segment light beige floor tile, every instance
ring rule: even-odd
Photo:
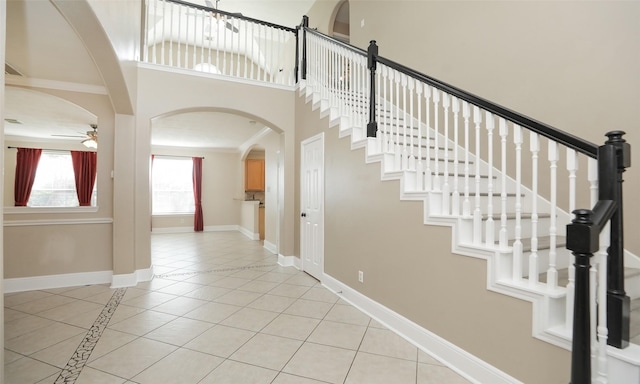
[[[183,347],[225,358],[229,356],[249,340],[256,333],[248,331],[219,325],[208,330],[185,345]]]
[[[208,272],[206,273],[201,273],[189,278],[184,281],[187,282],[196,284],[209,285],[215,281],[223,279],[227,274],[220,274],[212,272]]]
[[[238,288],[240,290],[249,291],[259,293],[267,293],[278,285],[278,283],[265,281],[254,280]]]
[[[27,357],[23,357],[5,366],[5,375],[4,379],[6,384],[18,384],[35,383],[52,375],[61,370],[60,369]]]
[[[291,305],[296,299],[288,297],[282,296],[278,296],[269,294],[265,294],[252,302],[247,306],[252,308],[265,310],[279,313],[283,311]]]
[[[275,370],[281,370],[301,346],[301,341],[263,334],[257,334],[230,357],[233,361],[234,360]]]
[[[374,328],[384,329],[388,329],[388,328],[376,320],[372,318],[368,326]]]
[[[229,277],[243,278],[251,280],[255,279],[259,277],[265,273],[265,272],[258,271],[251,269],[245,269],[237,272],[232,273]]]
[[[105,305],[110,301],[113,296],[113,292],[104,292],[95,295],[84,298],[83,300]]]
[[[113,314],[109,322],[110,326],[118,323],[124,320],[146,311],[144,308],[134,307],[129,306],[121,303],[117,308]]]
[[[422,350],[418,349],[418,362],[421,363],[436,365],[445,366],[442,363]]]
[[[149,293],[148,290],[143,289],[139,289],[137,287],[133,288],[127,288],[127,290],[122,298],[123,303],[129,300],[131,300],[135,298]]]
[[[4,301],[4,305],[10,308],[32,301],[52,296],[52,294],[47,292],[41,291],[29,291],[25,292],[21,292],[15,293],[5,294]]]
[[[145,282],[138,283],[136,286],[137,289],[153,291],[161,289],[176,283],[175,281],[168,280],[157,278],[153,278],[152,280]]]
[[[132,380],[142,384],[155,384],[194,383],[198,383],[217,366],[225,360],[208,354],[186,349],[179,349],[172,353],[135,376]]]
[[[334,305],[324,319],[333,321],[366,326],[370,323],[370,317],[362,312],[356,308],[352,306],[339,305]]]
[[[38,316],[46,318],[52,320],[57,321],[61,321],[64,319],[80,315],[90,311],[101,310],[105,307],[99,304],[85,301],[81,300],[76,300],[74,301],[57,307],[49,310],[44,311],[39,313]]]
[[[373,328],[368,328],[359,351],[385,356],[399,358],[416,362],[417,360],[417,348],[393,332],[388,330]]]
[[[25,355],[29,355],[75,336],[86,333],[86,329],[55,322],[45,328],[41,328],[20,336],[11,339],[5,340],[5,348]]]
[[[100,308],[85,313],[74,316],[65,317],[61,322],[71,325],[77,326],[83,328],[87,330],[91,328],[98,318],[104,308]]]
[[[337,302],[339,298],[336,294],[323,287],[313,287],[307,291],[301,298],[304,299],[329,303],[333,304]]]
[[[453,384],[469,384],[471,383],[447,367],[435,365],[418,363],[418,367],[417,384],[438,384],[442,383]]]
[[[85,366],[82,370],[78,378],[75,382],[75,384],[122,384],[127,380],[122,378],[105,373],[89,367]]]
[[[298,299],[308,291],[312,287],[306,287],[301,285],[281,284],[269,291],[269,295],[273,295],[289,297],[296,299]]]
[[[181,316],[203,305],[208,303],[207,301],[186,297],[178,297],[153,308],[154,311],[166,313],[178,316]]]
[[[307,317],[298,316],[283,314],[281,314],[262,330],[261,333],[268,334],[301,340],[305,340],[317,326],[320,322],[320,320]]]
[[[89,366],[95,369],[117,376],[129,379],[138,374],[175,350],[177,347],[151,340],[142,338],[139,338],[87,364]]]
[[[41,361],[60,368],[64,368],[80,344],[85,339],[85,334],[81,334],[76,336],[75,336],[39,351],[30,356],[31,357]]]
[[[181,346],[185,344],[215,325],[212,323],[186,318],[178,318],[152,331],[143,337],[174,345]]]
[[[226,360],[212,372],[197,384],[270,384],[278,373],[279,372],[230,360]]]
[[[112,330],[107,328],[103,332],[99,340],[93,350],[88,360],[88,361],[92,361],[129,343],[138,338],[137,336],[122,332]]]
[[[15,310],[31,314],[35,314],[60,306],[74,301],[74,299],[68,297],[56,295],[52,295],[18,305],[11,307]]]
[[[225,277],[225,278],[211,282],[209,285],[214,286],[231,289],[234,289],[244,285],[248,283],[252,280],[239,278],[229,277]]]
[[[359,352],[356,357],[346,379],[345,384],[358,384],[362,383],[373,384],[385,384],[389,383],[400,384],[412,384],[416,383],[416,362]],[[449,383],[445,381],[441,383]]]
[[[164,313],[152,311],[146,311],[128,318],[113,325],[109,325],[110,329],[141,336],[175,319],[176,316]]]
[[[326,320],[321,322],[309,337],[307,341],[316,343],[326,345],[348,349],[357,350],[361,343],[367,327],[350,324],[327,321]]]
[[[11,321],[23,318],[30,316],[31,315],[22,312],[16,311],[5,306],[4,311],[4,322],[5,324]]]
[[[23,357],[23,356],[19,354],[9,350],[5,349],[4,352],[4,364],[6,365],[15,361]]]
[[[80,299],[82,299],[104,293],[110,293],[112,294],[116,291],[112,289],[107,285],[103,285],[98,284],[94,285],[90,285],[72,289],[66,291],[61,294],[64,296]]]
[[[216,302],[240,306],[245,306],[252,302],[261,296],[263,294],[253,292],[238,290],[234,290],[226,294],[215,299]]]
[[[343,383],[355,356],[355,351],[348,350],[332,347],[310,343],[305,343],[287,364],[283,370],[284,372],[331,383]]]
[[[55,382],[58,377],[59,377],[62,370],[59,370],[59,372],[57,372],[50,376],[45,378],[40,381],[36,382],[36,384],[51,384]]]
[[[231,292],[231,289],[224,288],[211,286],[204,286],[199,288],[184,295],[186,297],[190,297],[195,299],[206,300],[210,301],[215,299],[228,293]]]
[[[272,282],[278,283],[282,283],[286,281],[292,277],[290,274],[275,272],[268,272],[258,277],[257,281],[258,280]]]
[[[309,317],[319,319],[321,319],[325,317],[333,305],[333,304],[319,302],[301,299],[298,299],[285,310],[284,313],[293,315]]]
[[[32,315],[25,314],[27,315],[11,321],[5,322],[5,339],[11,339],[45,327],[50,326],[55,323],[51,320]]]
[[[222,321],[228,317],[242,308],[242,307],[231,305],[213,302],[211,302],[200,307],[184,315],[184,317],[190,318],[198,320],[205,321],[213,323],[218,323]]]
[[[183,295],[187,293],[195,290],[202,287],[202,284],[197,284],[186,282],[177,282],[177,283],[155,290],[158,292],[176,295]]]
[[[127,305],[146,309],[150,309],[154,307],[176,298],[178,296],[159,292],[152,291],[129,300],[123,301],[123,303]]]
[[[301,272],[297,274],[284,281],[288,284],[305,286],[312,287],[317,285],[318,284],[318,280],[305,273]]]
[[[244,308],[233,314],[223,321],[220,324],[243,329],[258,332],[278,316],[278,314],[274,312],[266,311],[250,308]]]
[[[319,381],[294,375],[281,372],[271,384],[325,384],[326,382]]]

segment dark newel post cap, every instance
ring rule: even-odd
[[[583,254],[592,254],[598,250],[599,246],[599,232],[592,220],[593,214],[593,210],[583,209],[577,209],[572,212],[575,216],[571,223],[567,225],[567,241],[566,248],[576,253]]]
[[[571,212],[575,215],[575,217],[572,221],[572,223],[577,224],[582,224],[589,225],[594,223],[591,219],[592,215],[593,215],[593,211],[588,209],[577,209]]]
[[[371,40],[367,51],[368,55],[368,69],[372,70],[376,70],[376,65],[378,53],[378,47],[376,43],[376,40]]]
[[[611,131],[605,134],[608,138],[605,144],[613,145],[617,147],[618,169],[623,171],[631,166],[631,150],[630,145],[622,136],[626,134],[624,131],[618,131]]]
[[[308,27],[309,23],[309,17],[307,15],[303,15],[302,25],[305,27]]]

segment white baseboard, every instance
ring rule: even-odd
[[[263,248],[270,252],[274,254],[277,254],[278,252],[277,246],[274,244],[266,240],[264,240]]]
[[[278,264],[284,267],[288,267],[290,266],[294,267],[298,269],[301,269],[301,263],[299,258],[294,256],[284,256],[280,254],[278,254]]]
[[[240,232],[247,237],[252,240],[259,240],[259,233],[253,233],[247,229],[241,226],[238,227],[239,232]]]
[[[150,281],[153,277],[153,265],[149,268],[137,270],[135,272],[127,274],[118,274],[112,276],[111,284],[111,288],[116,288],[131,287],[135,286],[139,282]]]
[[[462,376],[473,383],[514,384],[521,382],[475,356],[384,306],[328,275],[324,274],[322,280],[323,285],[337,294],[344,300],[350,303],[411,343],[445,364]]]
[[[12,278],[4,279],[4,293],[18,292],[36,290],[49,289],[96,284],[106,284],[112,282],[112,271],[98,271],[94,272],[88,272],[53,275],[38,276],[19,278]]]

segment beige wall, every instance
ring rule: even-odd
[[[371,39],[378,41],[380,55],[414,68],[427,74],[598,144],[604,143],[604,133],[613,130],[627,131],[626,138],[635,150],[640,147],[640,130],[636,126],[635,112],[640,104],[640,77],[637,73],[640,63],[640,25],[636,17],[640,12],[640,2],[609,1],[591,2],[549,2],[521,1],[515,2],[397,1],[351,0],[350,5],[351,43],[365,49]],[[625,174],[625,192],[629,197],[633,190],[640,188],[640,167],[633,165]],[[626,228],[634,228],[640,215],[640,207],[627,199],[625,209]],[[626,235],[626,249],[640,255],[640,238]],[[362,19],[366,21],[364,28],[359,27]],[[580,168],[586,169],[584,158]]]
[[[566,383],[569,377],[569,352],[532,337],[532,307],[530,303],[486,290],[487,266],[484,260],[451,254],[451,230],[446,227],[424,226],[423,221],[423,208],[420,202],[399,201],[399,182],[380,182],[380,164],[365,164],[363,150],[351,151],[349,139],[338,139],[337,128],[328,129],[328,118],[320,120],[317,112],[298,98],[296,111],[297,143],[325,130],[325,273],[335,278],[505,372],[526,383]],[[357,282],[358,271],[364,271],[365,283]]]

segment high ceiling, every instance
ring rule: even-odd
[[[4,121],[5,133],[13,137],[20,137],[26,140],[44,140],[79,141],[92,124],[99,123],[93,115],[73,104],[59,98],[40,92],[22,89],[20,85],[35,84],[52,84],[66,88],[91,89],[100,93],[106,90],[102,77],[84,44],[51,1],[13,0],[7,2],[7,27],[6,62],[19,75],[6,74],[6,86],[5,118],[19,121],[20,123]],[[216,112],[190,112],[155,120],[152,125],[152,144],[192,147],[219,148],[238,148],[265,127],[244,117]],[[220,0],[217,5],[220,9],[231,12],[239,12],[247,16],[289,26],[297,25],[316,0]],[[206,5],[205,0],[190,0],[193,4]]]

